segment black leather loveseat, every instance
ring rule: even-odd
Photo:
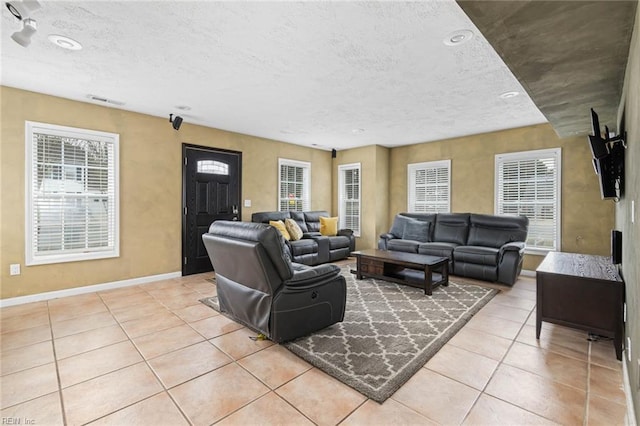
[[[521,271],[524,255],[525,243],[528,231],[528,218],[523,216],[491,215],[464,213],[446,213],[434,214],[400,213],[396,217],[389,233],[381,234],[378,245],[380,249],[401,251],[450,258],[449,269],[453,274],[512,285],[516,280]]]
[[[337,236],[323,236],[320,232],[320,217],[331,217],[327,211],[309,211],[305,212],[285,211],[274,211],[272,212],[257,212],[252,214],[252,222],[263,223],[267,224],[271,221],[283,221],[287,219],[293,219],[301,229],[303,234],[301,239],[294,241],[286,241],[294,262],[310,265],[316,265],[346,258],[355,250],[355,237],[352,230],[346,229],[338,230]]]
[[[203,241],[215,271],[220,311],[276,342],[287,341],[324,328],[343,320],[346,301],[346,284],[338,266],[329,264],[312,267],[291,262],[282,235],[273,227],[263,224],[245,222],[217,221],[209,227],[209,232],[203,235]]]

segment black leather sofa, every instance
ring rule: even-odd
[[[449,258],[449,271],[456,275],[513,285],[521,272],[528,229],[528,218],[523,216],[493,215],[462,213],[421,214],[416,213],[401,213],[396,216],[389,232],[381,235],[378,243],[379,249],[401,251]]]
[[[288,341],[326,327],[343,320],[346,301],[346,284],[338,266],[329,264],[312,267],[291,262],[282,235],[273,227],[262,224],[246,222],[216,221],[209,227],[209,232],[203,235],[203,241],[215,271],[220,310],[237,321],[266,336],[274,342]]]
[[[294,262],[309,265],[316,265],[346,258],[355,250],[355,237],[352,230],[346,229],[338,230],[337,236],[324,236],[320,234],[320,217],[331,217],[327,211],[309,211],[305,212],[285,211],[275,211],[271,212],[257,212],[252,214],[252,222],[263,223],[267,224],[271,221],[283,220],[290,218],[296,221],[303,233],[302,239],[295,241],[286,241]]]

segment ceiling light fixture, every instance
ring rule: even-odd
[[[6,6],[7,8],[13,16],[20,20],[26,19],[29,13],[35,11],[41,7],[38,1],[34,0],[16,0],[6,2]]]
[[[52,34],[48,36],[48,40],[52,43],[62,48],[70,50],[81,50],[82,46],[79,42],[75,40],[65,36]]]
[[[444,44],[448,46],[458,46],[462,44],[467,42],[473,38],[473,32],[469,30],[459,30],[449,34],[443,41]]]
[[[36,21],[29,18],[22,20],[23,26],[22,30],[14,33],[11,37],[14,41],[23,47],[28,47],[31,42],[31,37],[36,33],[37,29]]]
[[[507,91],[509,92],[502,93],[499,97],[502,99],[509,99],[518,96],[520,93],[517,91]]]

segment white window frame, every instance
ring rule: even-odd
[[[555,235],[553,247],[545,247],[526,244],[525,252],[529,254],[535,254],[542,255],[552,251],[559,251],[561,248],[561,187],[562,179],[561,175],[562,163],[561,148],[554,148],[550,149],[545,149],[501,154],[495,155],[495,199],[494,210],[495,214],[503,214],[504,209],[501,200],[501,196],[502,190],[500,186],[501,174],[501,167],[506,163],[527,160],[545,160],[550,159],[554,160],[556,165],[553,178],[554,182],[554,193],[555,225],[554,229]],[[532,219],[530,216],[529,231],[529,238],[536,235],[535,230],[535,222],[532,234]],[[532,202],[536,204],[538,200]]]
[[[26,266],[119,257],[119,134],[35,122],[25,121],[25,157],[26,161],[25,174],[25,262]],[[105,247],[59,250],[54,253],[38,252],[35,234],[37,226],[35,215],[35,204],[38,198],[37,177],[33,175],[37,172],[37,146],[34,142],[34,135],[38,133],[103,142],[111,145],[108,163],[108,172],[113,186],[107,195],[112,202],[108,203],[107,215],[110,215],[107,240],[109,245]],[[87,191],[79,194],[89,194]]]
[[[433,211],[427,211],[427,213],[446,213],[450,212],[451,206],[451,159],[448,160],[443,160],[408,164],[407,169],[407,180],[408,186],[407,195],[407,211],[413,213],[422,213],[426,211],[416,209],[417,200],[416,199],[416,172],[420,170],[435,169],[441,169],[446,168],[446,182],[437,182],[438,185],[447,185],[447,189],[446,202],[443,202],[435,200],[427,200],[437,206]]]
[[[353,230],[356,237],[360,237],[361,233],[361,219],[362,203],[361,196],[362,178],[361,163],[351,163],[338,166],[339,203],[339,212],[338,212],[340,224],[340,229],[345,229],[349,228]],[[357,190],[357,199],[346,199],[345,177],[346,171],[357,170],[359,179]],[[358,201],[357,226],[355,227],[347,223],[346,218],[347,216],[346,201]]]
[[[285,210],[282,210],[283,197],[281,196],[282,192],[283,177],[281,172],[283,164],[285,166],[298,167],[303,169],[303,182],[302,211],[309,211],[311,207],[311,163],[302,161],[279,158],[278,161],[278,211],[289,211],[289,209]]]

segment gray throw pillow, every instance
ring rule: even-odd
[[[396,215],[394,219],[394,221],[390,230],[389,233],[393,234],[396,238],[403,238],[404,229],[405,227],[405,223],[410,220],[414,220],[404,216],[400,215]]]
[[[422,242],[428,242],[429,240],[430,222],[416,220],[414,219],[408,219],[405,223],[402,238],[406,240],[412,240]]]

